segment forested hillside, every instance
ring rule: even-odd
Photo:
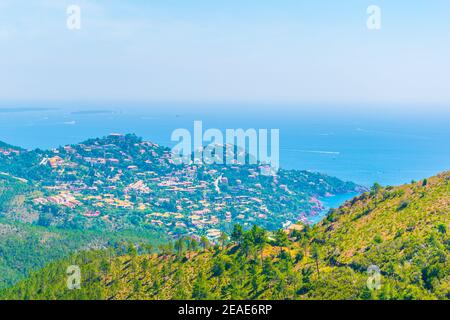
[[[31,271],[40,269],[52,261],[61,259],[80,251],[111,248],[124,252],[129,243],[133,243],[144,247],[150,244],[156,246],[166,240],[163,234],[141,231],[132,232],[128,231],[114,232],[87,231],[75,230],[67,230],[51,227],[43,227],[9,221],[4,219],[0,219],[0,288],[9,286],[29,275]]]
[[[331,212],[323,222],[313,227],[300,225],[289,232],[282,230],[270,233],[256,226],[247,231],[236,225],[228,240],[224,234],[217,245],[210,247],[204,237],[201,243],[189,238],[181,238],[173,244],[161,247],[154,254],[142,253],[142,248],[128,247],[126,254],[110,251],[95,251],[85,252],[62,261],[52,263],[29,278],[8,289],[1,292],[2,299],[245,299],[450,299],[450,236],[450,172],[437,176],[405,186],[384,188],[375,184],[370,193],[366,193],[348,202],[340,208]],[[73,290],[67,288],[67,266],[78,265],[81,269],[81,288]],[[380,270],[380,287],[367,271],[375,269]],[[368,282],[375,285],[369,289]]]
[[[364,190],[361,186],[322,174],[295,170],[281,170],[275,175],[266,175],[261,173],[265,166],[245,164],[229,166],[221,165],[177,165],[172,161],[170,149],[142,139],[132,134],[112,134],[102,138],[90,139],[80,143],[49,150],[27,150],[0,142],[0,280],[0,287],[8,286],[55,259],[61,259],[81,250],[115,247],[121,242],[145,243],[157,246],[166,237],[172,240],[182,236],[196,237],[205,236],[211,241],[217,240],[221,231],[231,229],[235,220],[247,229],[254,223],[272,230],[293,222],[320,214],[325,210],[320,198]]]
[[[165,241],[163,234],[155,231],[137,230],[125,230],[115,231],[94,229],[90,230],[84,230],[80,228],[60,228],[47,225],[42,219],[46,219],[30,205],[29,198],[42,193],[31,183],[10,175],[0,173],[0,288],[8,286],[25,277],[32,271],[40,269],[53,260],[69,256],[81,250],[98,249],[123,246],[127,242],[157,244]]]

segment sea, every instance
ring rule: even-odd
[[[306,170],[323,173],[370,187],[375,181],[383,185],[398,185],[425,178],[450,169],[450,112],[428,112],[423,109],[419,112],[410,112],[406,109],[378,109],[374,107],[348,110],[337,106],[310,106],[244,105],[177,103],[172,104],[164,103],[41,103],[0,104],[0,141],[28,149],[41,148],[52,148],[114,133],[134,133],[148,140],[170,147],[177,143],[171,140],[171,133],[177,129],[186,129],[193,133],[194,121],[202,121],[204,130],[214,128],[221,130],[225,136],[225,129],[280,129],[280,164],[282,168]],[[354,195],[350,194],[325,199],[326,207],[336,207]]]

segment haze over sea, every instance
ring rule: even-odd
[[[324,106],[313,106],[307,109],[286,109],[274,107],[248,108],[244,105],[231,107],[224,104],[212,104],[207,108],[198,108],[194,105],[178,104],[143,105],[93,104],[17,104],[0,106],[0,141],[27,148],[50,148],[83,141],[88,138],[101,137],[113,132],[134,133],[146,139],[170,147],[175,143],[170,140],[171,132],[179,127],[193,130],[193,121],[202,120],[204,128],[235,129],[239,128],[280,129],[280,163],[283,168],[317,171],[369,186],[376,182],[386,185],[397,185],[428,177],[450,168],[450,136],[449,115],[400,112],[377,112],[375,107],[372,111],[348,112],[339,112],[332,108]]]

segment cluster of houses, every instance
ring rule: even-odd
[[[35,204],[39,204],[43,205],[48,204],[52,204],[64,206],[73,209],[79,205],[80,205],[80,201],[77,200],[72,194],[68,193],[59,193],[61,194],[45,197],[40,197],[33,200]]]
[[[5,155],[3,156],[18,155],[20,154],[20,151],[15,149],[8,148],[4,148],[0,147],[0,154]]]
[[[123,135],[113,134],[109,143],[95,141],[91,143],[54,149],[53,153],[42,158],[41,165],[50,167],[57,176],[56,182],[53,186],[47,187],[50,195],[33,199],[35,205],[54,204],[72,209],[79,208],[79,212],[86,217],[93,218],[114,215],[114,209],[123,209],[141,212],[147,224],[167,228],[169,235],[177,228],[184,229],[186,233],[192,235],[205,234],[213,241],[220,236],[220,228],[227,224],[239,222],[244,225],[250,225],[257,222],[271,219],[271,211],[268,207],[264,188],[259,179],[260,172],[257,167],[243,170],[238,166],[231,166],[226,169],[234,173],[232,186],[229,177],[224,176],[224,170],[204,169],[198,175],[199,167],[194,165],[180,167],[172,166],[170,151],[150,142],[140,141],[133,142],[132,148],[120,148],[114,143],[114,139],[124,139]],[[292,193],[286,185],[279,184],[276,175],[272,181],[273,188],[277,188],[282,201],[287,200],[284,196]],[[314,201],[313,206],[319,206],[320,202]]]

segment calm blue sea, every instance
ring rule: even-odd
[[[186,128],[193,131],[193,120],[202,120],[204,128],[233,128],[280,129],[281,167],[317,171],[369,186],[376,182],[386,185],[397,185],[430,176],[450,168],[450,120],[449,113],[424,115],[401,112],[388,114],[374,111],[368,112],[337,112],[330,108],[313,107],[294,111],[276,107],[254,108],[229,108],[225,105],[213,105],[209,108],[200,108],[194,105],[117,105],[72,105],[43,104],[39,105],[26,105],[0,106],[0,140],[15,145],[27,148],[48,148],[71,143],[76,143],[88,138],[103,136],[113,132],[134,133],[147,139],[171,147],[170,135],[175,128]]]

